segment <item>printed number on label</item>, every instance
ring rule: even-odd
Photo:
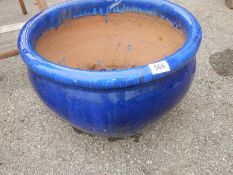
[[[170,71],[170,68],[167,62],[166,61],[162,61],[157,63],[151,64],[148,65],[152,73],[153,74],[157,74],[166,72]]]

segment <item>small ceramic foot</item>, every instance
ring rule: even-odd
[[[108,138],[109,143],[110,142],[113,142],[121,140],[126,140],[128,138],[134,139],[132,140],[137,143],[138,142],[139,142],[142,135],[140,134],[136,134],[138,135],[129,136],[131,137],[121,138]]]
[[[233,9],[233,0],[226,0],[226,3],[229,8]]]

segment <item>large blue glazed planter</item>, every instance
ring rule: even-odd
[[[62,118],[70,123],[77,128],[85,132],[92,134],[110,137],[123,137],[133,135],[138,133],[147,126],[167,112],[179,102],[184,97],[190,86],[194,76],[196,65],[196,60],[195,56],[198,50],[201,40],[202,34],[200,26],[196,19],[187,11],[183,8],[170,2],[162,0],[76,0],[57,5],[38,14],[28,21],[21,30],[18,40],[18,46],[20,54],[27,66],[29,78],[33,87],[45,104]],[[162,62],[128,69],[101,72],[76,69],[65,67],[48,61],[40,56],[35,50],[35,45],[38,39],[47,31],[52,28],[56,28],[67,19],[75,19],[83,16],[98,15],[106,15],[110,13],[123,13],[125,12],[132,12],[143,13],[160,17],[169,21],[176,27],[182,30],[186,37],[186,41],[182,48],[175,53],[163,59]],[[167,63],[168,69],[163,71],[163,63]]]

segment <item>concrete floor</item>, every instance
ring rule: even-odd
[[[233,174],[233,61],[233,11],[226,7],[223,0],[174,0],[179,4],[185,7],[196,16],[203,28],[203,42],[197,57],[197,73],[193,84],[188,94],[178,106],[156,123],[139,138],[131,138],[115,141],[99,137],[92,137],[88,135],[76,132],[65,122],[57,118],[51,111],[46,108],[38,98],[31,87],[27,78],[26,68],[19,56],[0,61],[0,174],[99,174],[128,174],[139,175],[143,174],[168,175],[211,175],[228,175]],[[27,0],[26,5],[30,15],[23,16],[17,3],[13,0],[0,0],[0,14],[0,25],[4,25],[24,21],[39,11],[31,0]],[[0,35],[0,50],[16,44],[17,31]],[[58,1],[49,1],[50,6]]]

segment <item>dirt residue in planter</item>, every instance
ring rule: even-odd
[[[43,35],[37,42],[36,47],[37,52],[45,58],[52,62],[74,68],[94,70],[120,69],[143,65],[157,61],[173,53],[180,48],[181,48],[185,41],[185,37],[183,36],[182,32],[175,28],[168,22],[157,17],[133,13],[128,13],[124,14],[110,14],[106,17],[100,16],[94,16],[82,17],[77,20],[66,20],[57,30],[53,29]]]

